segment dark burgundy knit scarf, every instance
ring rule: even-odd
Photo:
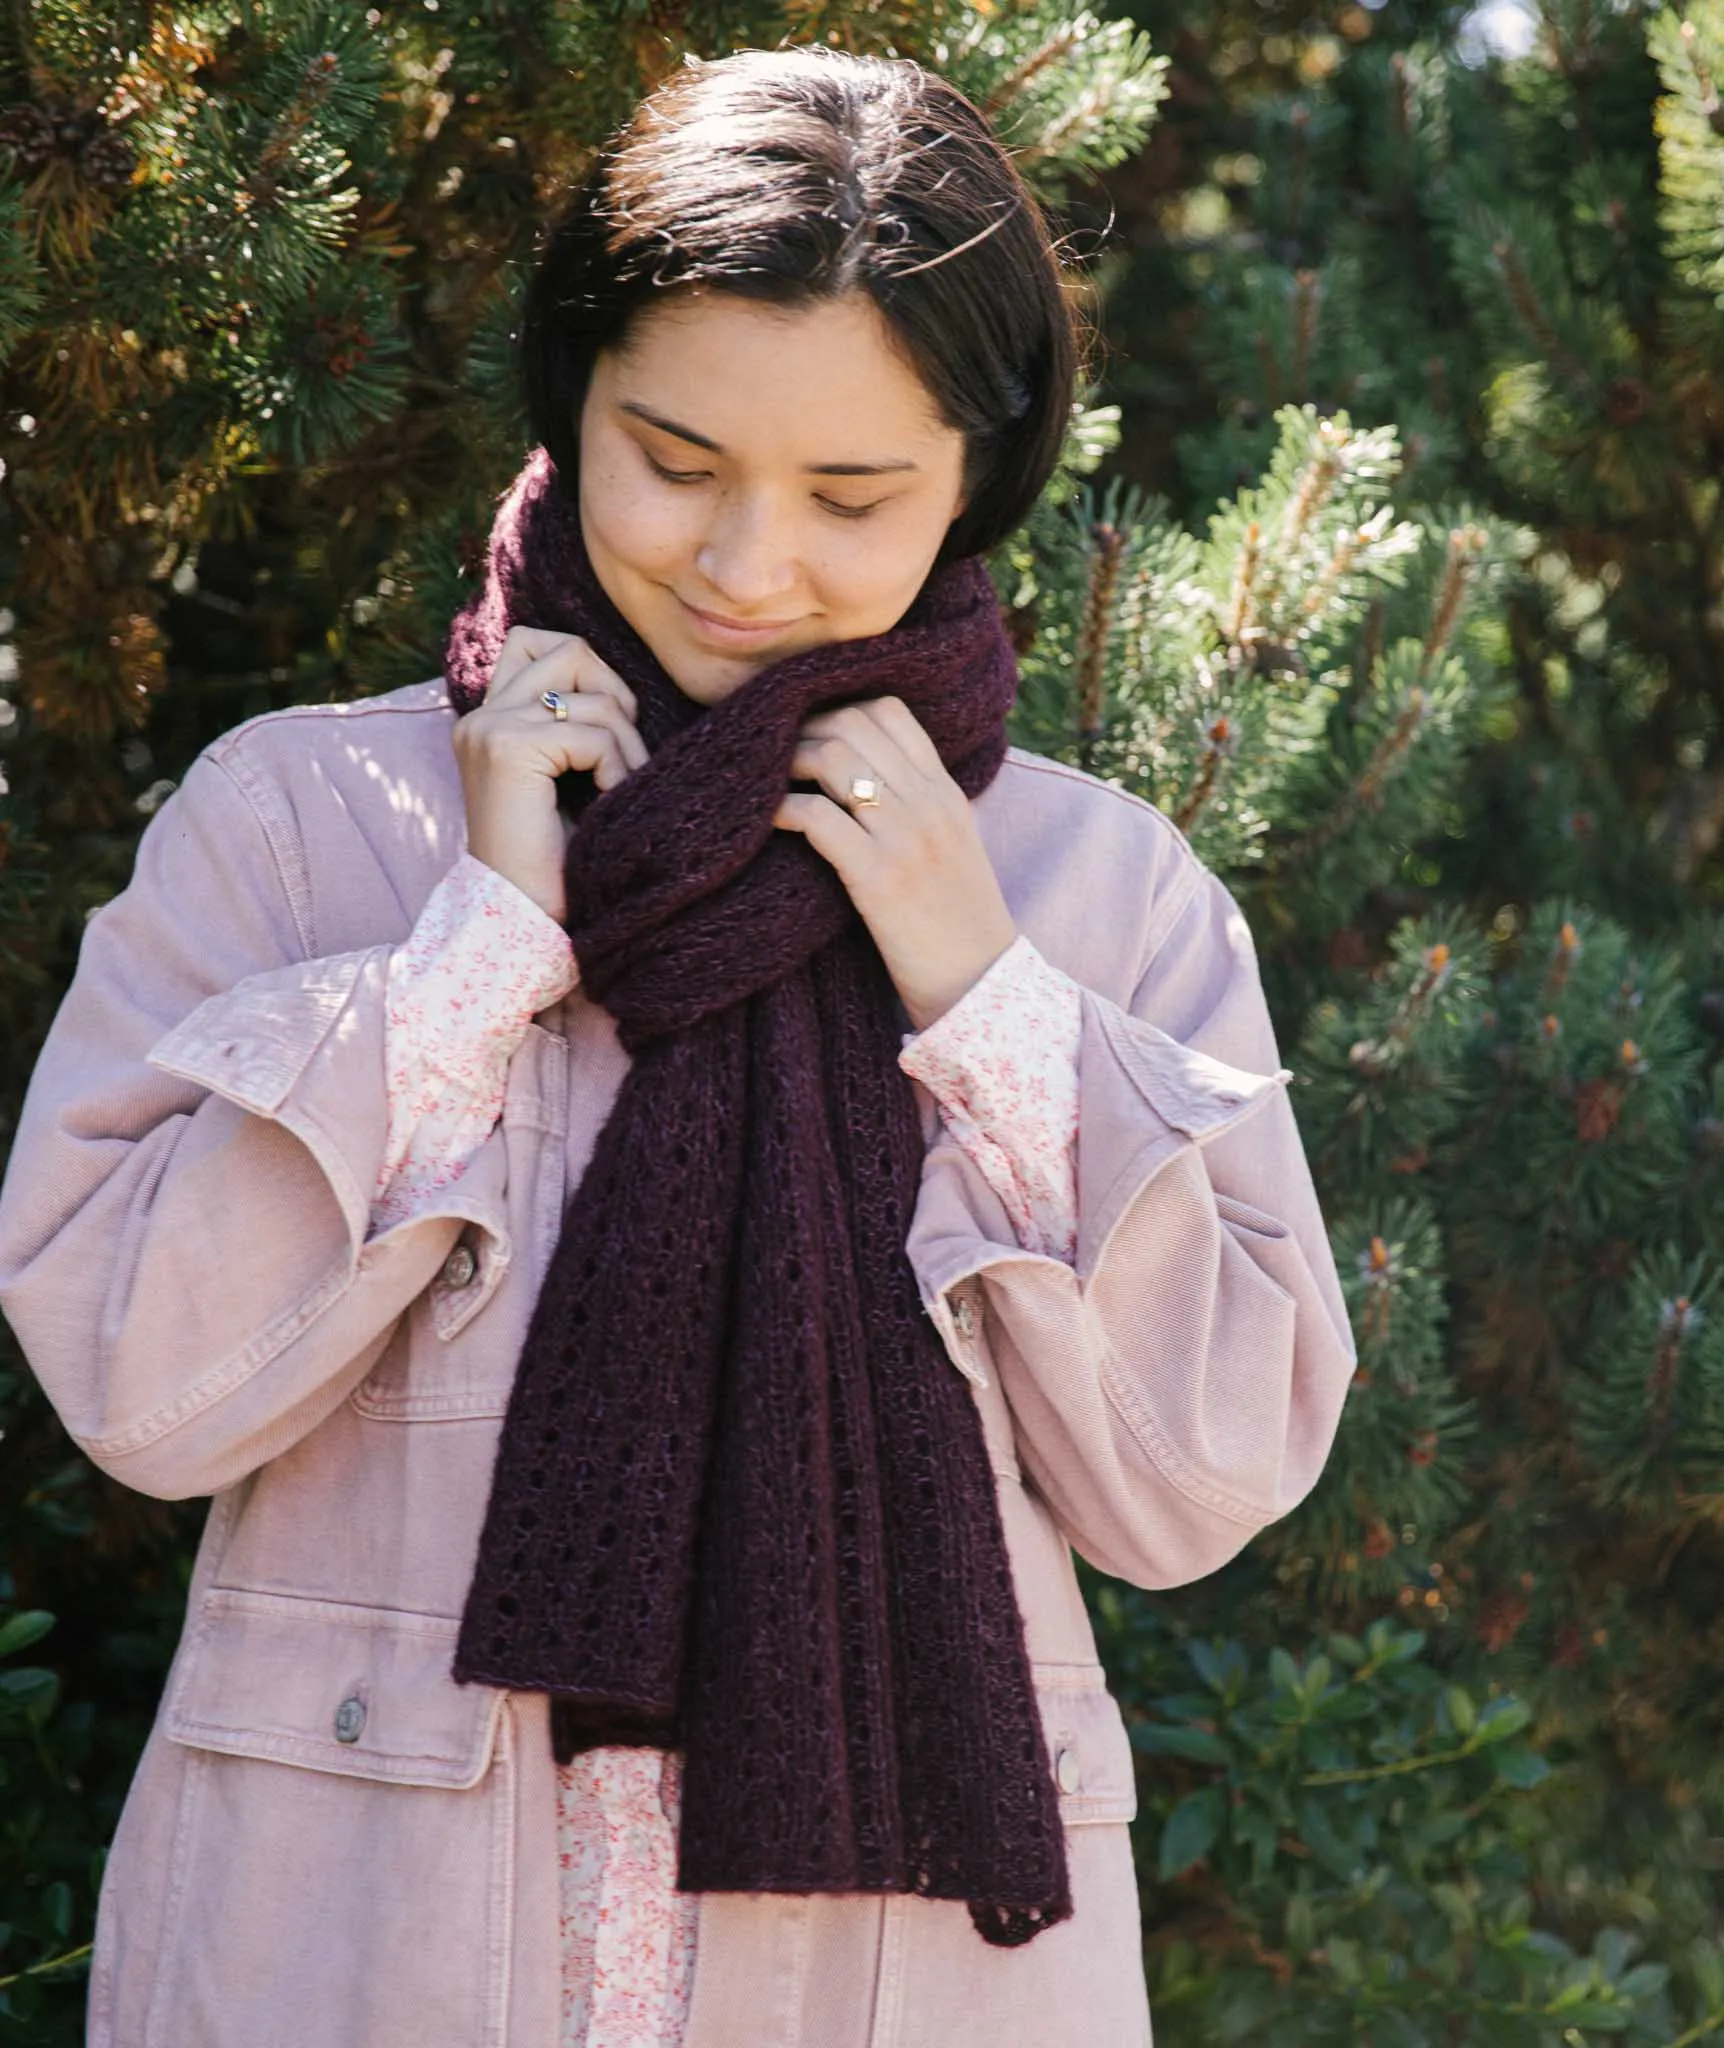
[[[973,557],[939,570],[889,632],[787,657],[705,711],[682,696],[596,583],[573,496],[539,449],[500,505],[483,590],[453,622],[447,680],[458,712],[479,704],[506,630],[516,622],[581,634],[635,689],[650,762],[596,802],[576,791],[566,919],[586,992],[612,1012],[633,1063],[566,1214],[517,1367],[453,1666],[456,1679],[550,1693],[556,1757],[613,1742],[685,1749],[678,1883],[682,1891],[905,1892],[964,1901],[988,1943],[1018,1945],[1071,1913],[1063,1835],[978,1411],[930,1325],[905,1250],[925,1150],[910,1084],[897,1065],[901,1024],[882,960],[830,867],[797,836],[772,827],[800,726],[819,707],[895,693],[916,713],[960,786],[974,796],[999,770],[1017,671],[988,575]]]

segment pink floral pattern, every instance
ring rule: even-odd
[[[565,931],[501,875],[463,852],[432,895],[388,967],[385,1056],[390,1120],[371,1216],[374,1232],[409,1219],[427,1195],[457,1179],[500,1115],[510,1061],[532,1017],[575,987],[578,972]],[[562,1976],[558,2048],[681,2048],[694,1978],[698,1897],[675,1890],[683,1760],[679,1751],[609,1745],[582,1753],[557,1772]],[[933,1092],[948,1127],[994,1187],[1025,1247],[1069,1258],[1075,1243],[1076,1058],[1082,1018],[1077,988],[1021,937],[944,1017],[905,1042],[899,1063]]]
[[[562,1976],[559,2048],[673,2048],[683,2037],[693,1979],[698,1898],[675,1890],[682,1763],[680,1751],[605,1746],[585,1753],[559,1769],[558,1850],[562,1892]]]
[[[387,973],[385,1059],[390,1120],[370,1217],[374,1232],[404,1221],[428,1195],[457,1179],[498,1119],[510,1060],[532,1016],[567,994],[579,977],[567,933],[501,873],[464,852],[430,895],[409,937],[392,955]]]
[[[934,1094],[947,1128],[998,1194],[1021,1246],[1071,1263],[1077,1247],[1075,1142],[1078,1125],[1078,1053],[1081,1040],[1081,997],[1077,984],[1043,958],[1021,934],[959,1002],[919,1034],[906,1039],[899,1064]]]

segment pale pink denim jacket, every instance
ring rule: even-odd
[[[466,1172],[415,1219],[365,1238],[387,1121],[382,1045],[385,966],[465,840],[446,693],[437,681],[343,707],[304,707],[248,722],[209,747],[144,833],[131,886],[95,916],[30,1089],[0,1203],[0,1302],[71,1435],[107,1473],[162,1498],[213,1495],[169,1686],[119,1825],[103,1888],[91,1985],[92,2048],[544,2048],[556,2038],[559,1980],[555,1781],[542,1696],[454,1684],[448,1670],[514,1363],[565,1205],[627,1065],[609,1017],[578,989],[533,1024],[511,1065],[503,1117]],[[1353,1366],[1353,1344],[1241,916],[1158,811],[1070,769],[1016,752],[975,810],[1018,926],[1083,988],[1077,1265],[1021,1250],[998,1199],[921,1098],[930,1148],[908,1251],[953,1366],[972,1386],[987,1437],[1069,1842],[1075,1916],[1017,1951],[985,1947],[961,1904],[895,1896],[702,1895],[687,2048],[1147,2048],[1149,2031],[1128,1823],[1135,1812],[1130,1746],[1099,1664],[1068,1547],[1139,1586],[1173,1587],[1212,1572],[1311,1489],[1327,1456]]]

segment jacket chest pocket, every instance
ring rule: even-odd
[[[507,1269],[495,1274],[496,1246],[473,1224],[461,1232],[433,1282],[409,1307],[377,1364],[348,1398],[359,1414],[381,1421],[440,1421],[502,1416],[505,1410],[528,1320],[559,1231],[566,1192],[569,1054],[564,1039],[532,1023],[510,1065],[505,1099],[498,1126],[486,1142],[503,1147],[508,1254]]]
[[[302,2048],[308,2043],[393,2048],[502,2048],[505,2036],[513,1855],[514,1729],[505,1694],[487,1686],[458,1686],[449,1674],[457,1622],[445,1617],[215,1587],[203,1597],[163,1707],[163,1734],[187,1752],[169,1867],[147,1877],[168,1887],[168,1905],[144,2048]]]

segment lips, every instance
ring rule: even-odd
[[[678,598],[695,628],[717,643],[742,646],[762,643],[796,625],[797,619],[779,619],[760,621],[738,621],[704,611]]]

